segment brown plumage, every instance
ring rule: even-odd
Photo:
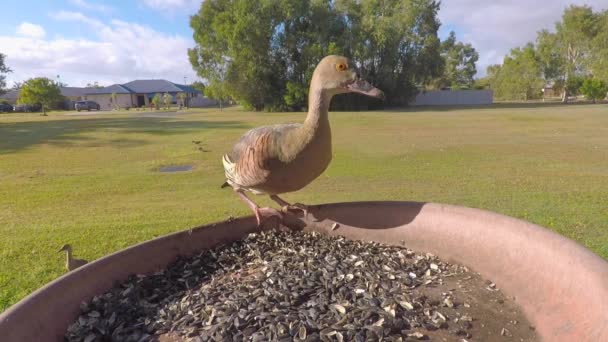
[[[256,194],[267,194],[284,209],[300,209],[306,213],[306,206],[301,204],[292,205],[280,198],[279,194],[300,190],[322,174],[329,164],[332,158],[331,131],[328,118],[328,111],[331,99],[335,94],[355,92],[374,97],[383,98],[383,92],[359,78],[351,63],[346,57],[331,55],[321,60],[314,71],[309,90],[308,114],[303,124],[281,124],[256,128],[245,133],[237,142],[230,153],[225,154],[223,158],[226,180],[222,187],[231,186],[254,212],[260,225],[262,216],[277,216],[281,217],[281,213],[271,208],[260,208],[245,195],[245,190]]]
[[[71,245],[67,244],[66,244],[58,251],[60,252],[65,251],[66,253],[66,270],[71,271],[75,269],[88,263],[86,260],[72,258],[72,249]]]

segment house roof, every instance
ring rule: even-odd
[[[166,80],[159,79],[157,80],[137,80],[129,82],[123,85],[124,86],[136,93],[149,93],[176,92],[180,92],[184,91],[175,84]]]
[[[76,97],[85,95],[88,89],[89,88],[71,87],[60,87],[61,95],[68,97]]]
[[[166,80],[158,79],[156,80],[135,80],[122,85],[120,84],[114,84],[106,87],[100,88],[63,87],[60,88],[62,95],[68,97],[75,97],[87,95],[102,94],[108,94],[115,93],[119,94],[140,93],[153,93],[176,92],[183,92],[198,93],[200,92],[191,86],[176,84]],[[0,96],[1,99],[12,100],[17,100],[19,94],[19,90],[9,90],[8,92]]]
[[[93,95],[94,94],[110,94],[114,93],[121,94],[128,94],[134,92],[122,85],[118,84],[114,84],[109,86],[101,88],[89,88],[87,94]]]
[[[19,90],[11,89],[12,90],[8,90],[5,94],[0,95],[0,99],[11,100],[15,100],[18,98],[19,94]]]

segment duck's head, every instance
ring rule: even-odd
[[[315,70],[311,82],[311,88],[320,89],[327,92],[332,95],[344,93],[359,93],[367,96],[384,99],[384,94],[380,89],[376,88],[366,81],[360,78],[358,73],[353,63],[347,58],[343,56],[334,55],[330,55],[325,57],[320,61]]]
[[[71,251],[72,248],[70,244],[67,244],[63,245],[61,249],[57,252],[67,251]]]

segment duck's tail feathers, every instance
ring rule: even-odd
[[[223,188],[231,186],[231,181],[233,180],[234,176],[235,165],[233,161],[230,158],[228,154],[224,154],[222,160],[225,172],[225,175],[227,179],[222,185],[221,188]]]

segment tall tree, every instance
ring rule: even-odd
[[[172,101],[172,96],[167,92],[165,92],[162,97],[163,103],[166,109],[169,109]]]
[[[608,90],[607,84],[603,80],[597,79],[586,79],[583,83],[580,88],[581,93],[582,93],[595,104],[597,100],[601,100],[606,98]]]
[[[186,102],[187,94],[184,92],[180,92],[176,94],[176,97],[178,101],[179,108],[186,107]]]
[[[6,82],[6,74],[7,74],[13,71],[12,70],[6,66],[5,61],[6,56],[4,54],[0,53],[0,94],[2,94],[5,92]]]
[[[63,97],[61,94],[60,89],[57,83],[47,78],[41,77],[30,79],[24,82],[19,93],[18,103],[23,104],[34,104],[41,105],[44,114],[46,117],[46,111],[55,107],[62,101]]]
[[[227,87],[227,82],[217,79],[212,79],[205,89],[206,89],[206,94],[209,98],[217,100],[219,104],[220,111],[224,110],[223,109],[223,105],[229,97],[229,91]]]
[[[602,13],[598,15],[597,24],[598,27],[597,34],[594,38],[591,45],[591,54],[589,64],[590,70],[594,77],[602,80],[608,84],[608,9]]]
[[[598,14],[594,13],[591,7],[587,6],[580,6],[570,5],[564,12],[560,21],[555,24],[555,33],[551,33],[545,30],[539,32],[537,39],[538,50],[540,59],[543,64],[543,69],[546,79],[567,84],[568,78],[587,74],[590,58],[592,51],[592,42],[598,31]],[[568,102],[569,91],[568,87],[563,87],[563,91],[562,98],[564,102]]]
[[[157,110],[160,109],[160,106],[163,100],[162,97],[164,96],[160,93],[156,93],[152,99],[151,102]]]
[[[497,64],[489,65],[486,69],[486,76],[482,78],[477,79],[475,82],[475,88],[480,89],[494,89],[496,85],[497,79],[500,71],[503,65]]]
[[[437,34],[440,24],[437,18],[440,2],[431,0],[372,0],[366,1],[350,0],[336,1],[336,7],[342,10],[348,30],[345,31],[346,53],[353,56],[356,62],[361,65],[362,74],[386,92],[388,104],[397,105],[404,104],[416,94],[420,88],[440,75],[443,63],[440,53],[440,41]]]
[[[298,109],[306,105],[309,79],[317,62],[326,54],[343,54],[351,57],[364,75],[386,92],[389,104],[404,103],[417,92],[417,87],[438,76],[441,69],[440,42],[437,36],[439,2],[434,0],[262,0],[254,2],[247,0],[209,0],[203,2],[199,11],[191,20],[196,46],[189,51],[190,61],[199,76],[209,83],[219,84],[223,78],[228,93],[246,107],[271,110]],[[341,102],[339,96],[333,104]]]
[[[88,88],[92,88],[99,89],[104,87],[101,85],[99,85],[98,81],[95,81],[91,83],[87,83],[85,87]]]
[[[540,97],[541,90],[544,83],[542,76],[542,65],[533,44],[529,43],[525,47],[512,49],[509,55],[504,58],[503,64],[499,68],[494,66],[492,70],[493,74],[491,84],[497,98],[508,100],[527,100]]]
[[[190,84],[190,86],[196,90],[197,90],[203,94],[205,93],[205,85],[203,82],[199,81],[195,81]]]
[[[479,59],[479,55],[472,45],[467,43],[458,42],[454,31],[451,31],[448,38],[441,43],[441,53],[444,63],[443,73],[435,82],[436,88],[450,87],[454,89],[471,88],[474,82],[474,77],[477,72],[476,63]]]

